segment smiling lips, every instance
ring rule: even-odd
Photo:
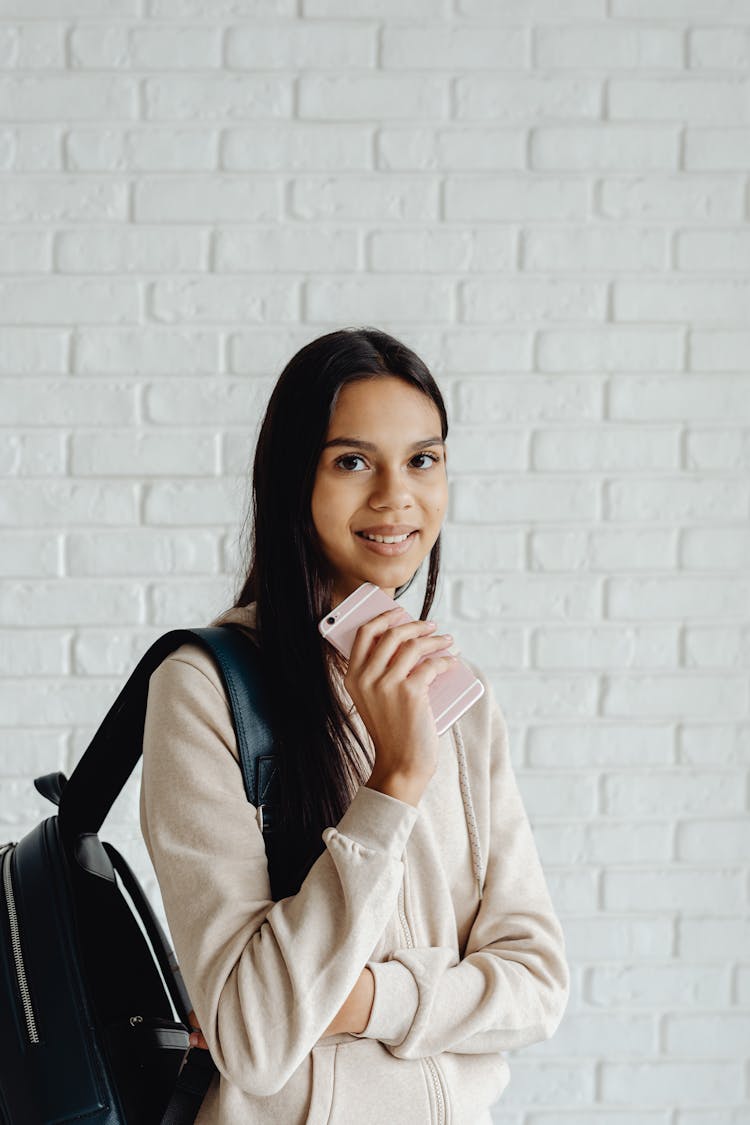
[[[400,533],[397,529],[393,531],[389,528],[376,531],[356,531],[356,536],[367,549],[377,554],[388,556],[400,555],[409,550],[416,537],[418,530],[405,528]],[[368,537],[368,535],[377,535],[377,539]]]

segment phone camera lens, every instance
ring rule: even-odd
[[[335,623],[335,617],[331,616],[330,616],[326,619],[328,624],[332,624],[331,625]]]

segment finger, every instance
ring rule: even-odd
[[[407,611],[401,606],[395,606],[359,626],[350,652],[349,663],[350,669],[359,666],[366,657],[373,643],[396,622],[402,622],[405,615],[408,617]]]
[[[453,638],[446,634],[440,636],[431,635],[413,638],[401,644],[394,657],[384,670],[383,675],[388,681],[405,679],[415,667],[428,657],[453,644]]]
[[[422,662],[406,677],[410,683],[418,687],[429,687],[436,678],[457,664],[459,658],[453,655],[438,655],[436,656],[429,656]]]
[[[404,653],[425,652],[425,643],[429,646],[433,640],[435,623],[418,621],[392,627],[380,636],[367,658],[366,667],[367,675],[375,681],[379,680],[384,673],[392,668],[396,659]],[[408,668],[413,663],[413,659],[408,662]]]

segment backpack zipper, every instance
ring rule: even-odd
[[[437,1125],[445,1125],[446,1119],[445,1098],[441,1078],[436,1064],[431,1056],[425,1056],[421,1059],[429,1069],[438,1109]],[[412,948],[414,947],[406,915],[405,904],[404,881],[402,879],[399,895],[398,903],[401,926],[407,947]],[[406,871],[406,858],[404,854],[404,866]]]
[[[11,859],[16,843],[12,842],[0,847],[0,856],[3,860],[3,881],[10,927],[11,942],[17,980],[23,1006],[29,1041],[33,1044],[40,1043],[23,959],[17,913],[11,875]]]

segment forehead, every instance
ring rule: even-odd
[[[417,436],[424,436],[428,433],[441,433],[440,414],[434,402],[416,386],[396,377],[380,376],[373,378],[353,381],[341,387],[330,420],[328,436],[334,436],[334,430],[345,424],[349,427],[346,432],[359,432],[366,427],[371,430],[404,432],[416,428],[422,430],[426,424],[432,428]]]

